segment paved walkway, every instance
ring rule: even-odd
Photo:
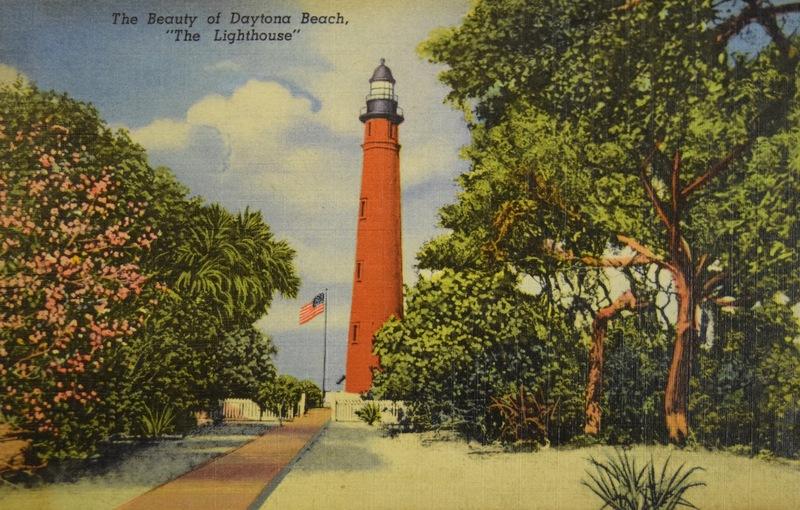
[[[207,463],[122,505],[118,510],[244,510],[260,506],[286,473],[286,469],[304,448],[313,441],[330,420],[330,409],[312,409],[308,414],[269,431],[262,436],[231,452]]]

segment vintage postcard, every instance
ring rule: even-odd
[[[0,15],[0,509],[678,509],[761,510],[800,509],[800,2],[786,0],[2,0]]]

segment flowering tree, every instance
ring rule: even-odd
[[[0,88],[0,384],[3,388],[1,423],[9,423],[19,436],[30,441],[29,460],[32,466],[42,465],[52,458],[84,457],[95,451],[97,443],[113,434],[138,434],[143,415],[161,412],[177,417],[176,428],[191,427],[194,411],[213,410],[219,399],[243,392],[254,395],[259,384],[275,378],[272,343],[252,326],[268,309],[275,292],[294,297],[300,282],[293,266],[294,250],[284,241],[276,240],[259,213],[248,211],[235,215],[217,205],[207,206],[176,181],[169,169],[148,167],[145,152],[123,132],[111,133],[91,106],[19,83]]]
[[[52,456],[82,456],[112,423],[99,383],[110,376],[104,373],[104,360],[137,331],[145,311],[139,298],[148,279],[140,269],[140,257],[158,237],[148,220],[148,204],[136,194],[137,186],[152,177],[144,152],[124,135],[107,130],[92,107],[61,96],[17,83],[0,88],[0,382],[3,388],[2,414],[35,443],[34,456],[41,462]]]

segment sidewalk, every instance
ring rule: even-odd
[[[313,409],[306,415],[273,430],[237,449],[144,494],[121,506],[118,510],[160,510],[164,509],[187,510],[243,510],[260,505],[282,477],[284,470],[309,442],[313,440],[330,420],[330,409]]]

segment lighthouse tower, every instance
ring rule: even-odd
[[[399,166],[399,126],[404,119],[394,91],[395,79],[382,58],[370,79],[370,90],[359,118],[364,125],[363,161],[358,213],[356,252],[351,310],[348,338],[345,391],[360,393],[368,391],[372,382],[372,368],[378,367],[378,358],[372,354],[373,335],[390,316],[402,317],[403,307],[401,233],[401,196]]]

